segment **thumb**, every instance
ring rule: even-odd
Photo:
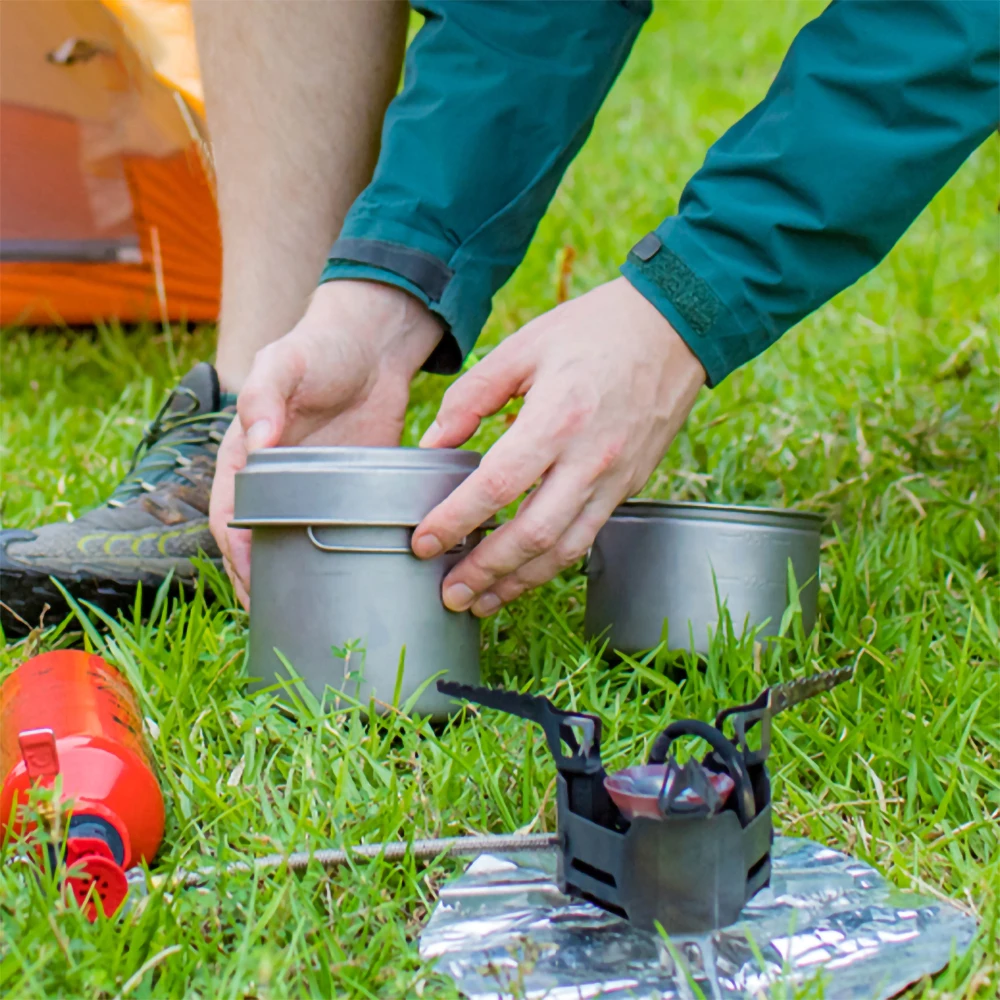
[[[434,421],[418,443],[423,448],[437,448],[458,447],[474,434],[483,418],[497,412],[511,399],[524,395],[528,388],[534,365],[534,358],[527,348],[516,342],[516,335],[501,344],[448,388]]]
[[[305,369],[301,352],[287,338],[269,345],[257,353],[250,373],[238,397],[237,410],[244,431],[247,452],[278,445],[286,428],[288,402],[301,383]]]

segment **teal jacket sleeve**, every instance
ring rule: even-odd
[[[664,314],[702,362],[712,385],[768,347],[792,326],[875,266],[969,155],[997,128],[1000,111],[1000,5],[994,0],[837,0],[798,34],[764,100],[711,147],[702,166],[683,191],[677,213],[637,243],[621,270],[625,277]]]
[[[407,52],[403,89],[387,109],[380,156],[373,180],[351,207],[321,280],[357,278],[387,281],[417,295],[442,321],[447,333],[425,368],[441,372],[456,372],[489,315],[492,297],[522,260],[532,236],[566,168],[590,132],[595,115],[627,57],[650,8],[649,0],[476,0],[425,0],[412,4],[426,19]]]

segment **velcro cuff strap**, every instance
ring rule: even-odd
[[[655,234],[648,234],[629,252],[628,259],[648,279],[660,288],[670,300],[673,306],[698,336],[705,338],[725,308],[709,284],[694,273],[680,257],[663,245]]]
[[[399,244],[379,240],[352,238],[340,238],[334,244],[329,255],[329,261],[343,260],[377,267],[397,274],[409,281],[418,288],[434,303],[440,300],[454,272],[438,258],[429,253]]]

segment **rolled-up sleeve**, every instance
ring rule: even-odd
[[[975,0],[837,0],[798,34],[764,100],[711,147],[703,165],[684,189],[676,214],[638,242],[621,269],[626,278],[664,314],[703,363],[712,385],[767,348],[792,326],[875,266],[969,155],[997,128],[1000,111],[1000,3]]]
[[[387,110],[381,153],[372,182],[353,204],[321,279],[355,278],[379,280],[400,286],[422,300],[441,320],[447,333],[426,367],[431,371],[455,372],[476,340],[490,312],[492,297],[518,266],[561,177],[591,130],[595,115],[625,61],[650,7],[649,0],[521,0],[514,2],[427,0],[412,5],[426,18],[407,52],[403,89]]]

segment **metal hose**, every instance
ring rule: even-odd
[[[153,877],[154,886],[165,883],[179,887],[196,886],[222,874],[257,874],[286,867],[292,870],[301,870],[313,862],[325,868],[334,868],[345,865],[353,859],[383,859],[395,862],[409,856],[424,859],[432,859],[484,853],[501,853],[513,851],[542,851],[554,849],[558,842],[558,834],[542,833],[523,835],[488,835],[365,844],[346,849],[328,849],[311,852],[277,853],[260,857],[251,862],[235,861],[222,866],[207,867],[192,871],[180,871],[170,876]]]

